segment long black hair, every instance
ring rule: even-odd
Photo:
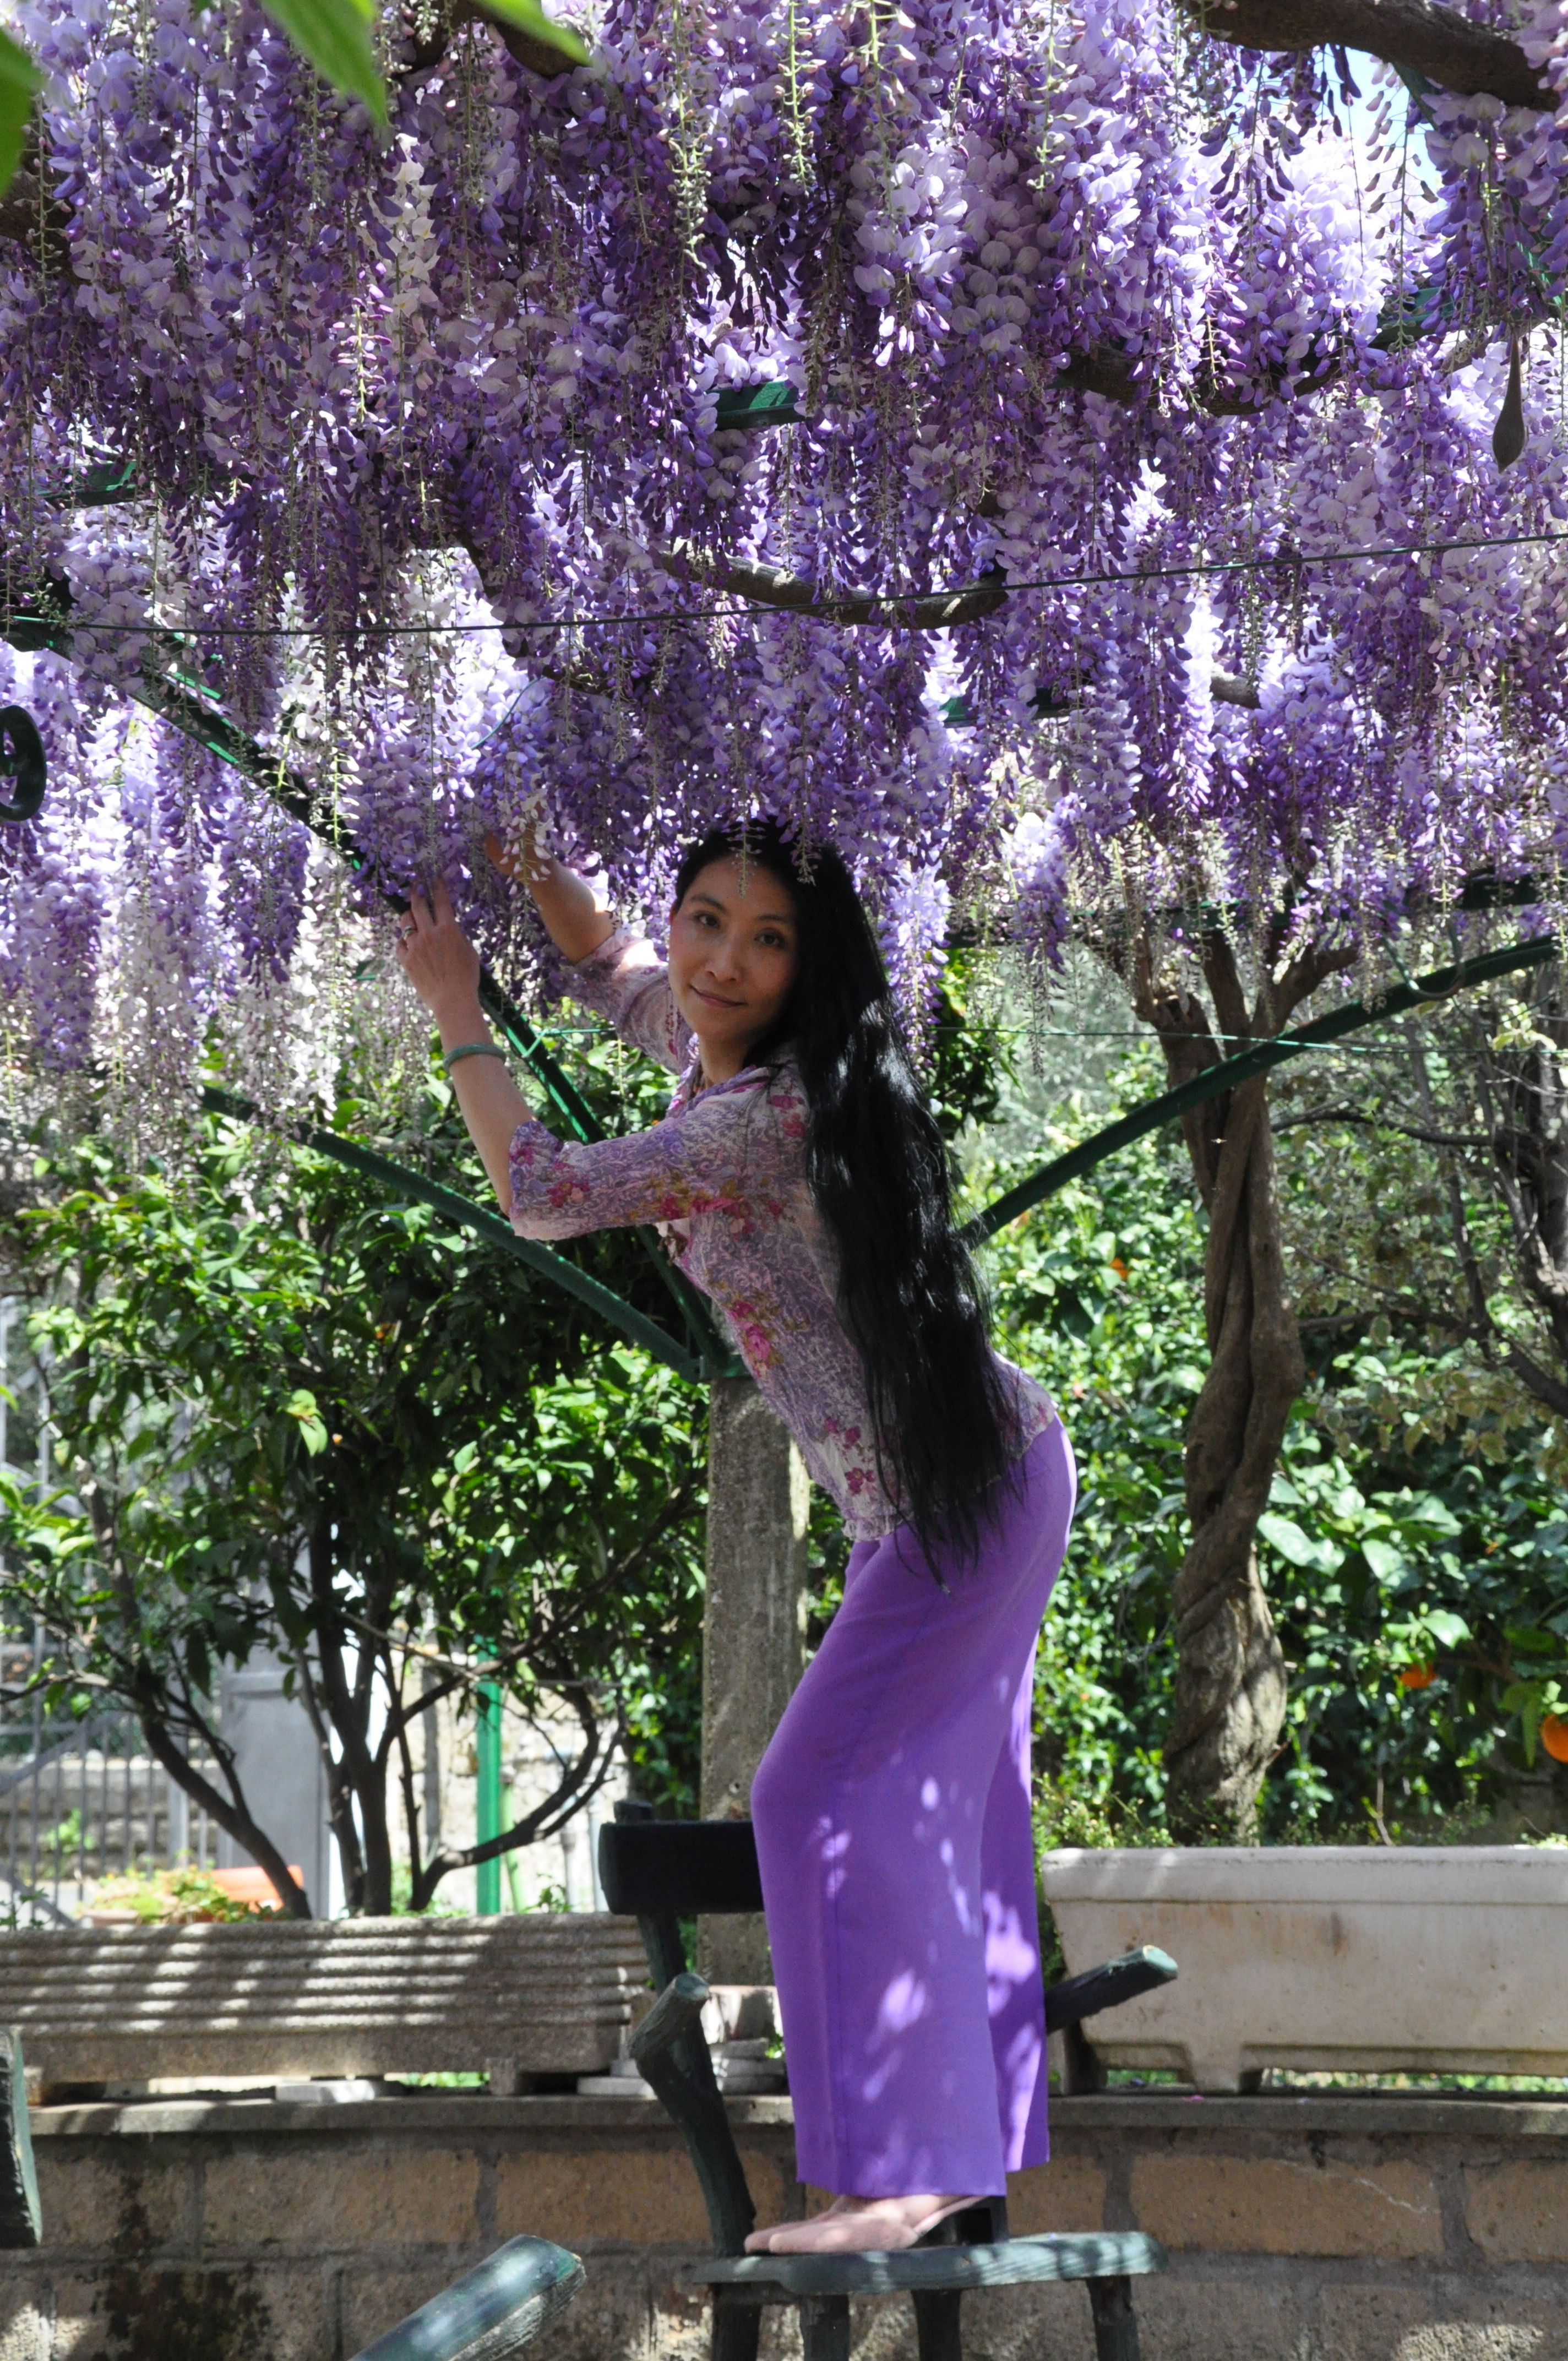
[[[732,858],[767,872],[789,888],[797,917],[798,972],[787,1007],[769,1036],[750,1049],[748,1062],[765,1066],[793,1049],[807,1102],[806,1179],[839,1253],[839,1310],[862,1364],[880,1477],[931,1563],[938,1553],[972,1562],[1016,1465],[1016,1413],[988,1340],[983,1294],[970,1253],[954,1225],[948,1153],[910,1057],[874,932],[841,855],[826,844],[801,857],[774,819],[713,829],[685,854],[675,878],[676,906],[710,862]]]

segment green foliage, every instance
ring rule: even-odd
[[[1168,1595],[1187,1539],[1181,1482],[1181,1422],[1201,1382],[1204,1358],[1193,1305],[1202,1251],[1200,1226],[1174,1168],[1152,1142],[1099,1170],[1100,1188],[1077,1184],[1005,1229],[987,1252],[1002,1349],[1041,1378],[1059,1400],[1079,1466],[1079,1503],[1069,1556],[1043,1629],[1037,1676],[1037,1760],[1061,1809],[1157,1827],[1164,1798],[1160,1745],[1174,1667]],[[984,1202],[1023,1174],[982,1166],[970,1174],[974,1202]],[[1041,1161],[1058,1142],[1041,1142]],[[1061,1145],[1073,1126],[1069,1108]]]
[[[466,1697],[479,1659],[497,1662],[522,1710],[569,1710],[582,1731],[558,1800],[590,1794],[619,1724],[654,1791],[690,1784],[686,1724],[666,1730],[665,1692],[685,1702],[700,1621],[703,1441],[700,1399],[568,1299],[423,1205],[398,1202],[332,1159],[210,1120],[191,1174],[125,1176],[91,1143],[39,1159],[40,1205],[20,1224],[22,1277],[36,1299],[30,1331],[48,1376],[63,1488],[40,1501],[27,1485],[0,1479],[0,1538],[16,1569],[16,1594],[60,1640],[60,1679],[87,1669],[178,1745],[225,1757],[206,1705],[221,1668],[269,1645],[284,1654],[294,1686],[337,1735],[333,1817],[355,1906],[390,1907],[388,1782],[400,1779],[416,1813],[400,1750],[433,1663],[441,1686]],[[446,1083],[433,1080],[402,1155],[448,1172],[472,1166]],[[634,1239],[595,1240],[584,1258],[660,1316],[674,1315],[666,1290]],[[438,1856],[416,1878],[416,1907],[456,1857]],[[368,1128],[368,1107],[340,1109],[341,1126]]]
[[[1297,1433],[1262,1532],[1274,1563],[1269,1585],[1287,1655],[1294,1661],[1287,1764],[1281,1770],[1291,1817],[1315,1822],[1358,1795],[1372,1825],[1463,1813],[1496,1800],[1514,1771],[1533,1766],[1541,1719],[1559,1707],[1568,1658],[1568,1525],[1550,1488],[1525,1464],[1497,1474],[1466,1459],[1453,1443],[1423,1448],[1411,1470],[1425,1481],[1391,1484],[1396,1470],[1371,1454],[1355,1476],[1318,1434]]]
[[[280,1916],[277,1905],[247,1902],[229,1894],[212,1872],[186,1861],[166,1870],[139,1869],[102,1882],[93,1897],[94,1911],[129,1911],[141,1924],[232,1923]]]
[[[38,1837],[38,1850],[41,1856],[48,1861],[56,1876],[64,1876],[67,1861],[81,1851],[84,1836],[81,1810],[73,1808],[66,1817]]]
[[[0,26],[0,196],[5,193],[19,164],[34,99],[42,85],[42,78],[27,49]]]
[[[587,62],[590,53],[587,45],[570,27],[547,16],[535,0],[486,0],[490,14],[513,26],[537,42],[576,63]]]
[[[265,7],[302,56],[332,86],[364,102],[377,124],[385,126],[389,120],[387,93],[376,58],[372,37],[376,13],[373,0],[264,0]]]
[[[1370,1426],[1396,1452],[1452,1436],[1467,1455],[1504,1467],[1523,1453],[1563,1485],[1568,1478],[1568,1419],[1561,1415],[1568,1363],[1547,1307],[1564,1281],[1553,1269],[1551,1201],[1565,1170],[1561,1064],[1549,1032],[1564,1028],[1562,970],[1551,966],[1523,983],[1461,997],[1387,1029],[1354,1060],[1309,1062],[1276,1082],[1284,1235],[1310,1359],[1324,1378],[1323,1417],[1342,1446]]]
[[[971,988],[979,974],[975,962],[960,951],[951,957],[938,988],[930,1029],[929,1094],[933,1111],[945,1137],[953,1142],[967,1126],[983,1126],[994,1121],[1005,1085],[1016,1076],[1012,1035],[979,1011]]]
[[[1263,1833],[1272,1840],[1425,1835],[1507,1806],[1532,1760],[1541,1716],[1561,1708],[1568,1661],[1568,1519],[1542,1462],[1540,1430],[1515,1426],[1509,1463],[1497,1469],[1448,1429],[1412,1434],[1346,1402],[1357,1345],[1327,1351],[1290,1427],[1259,1545],[1264,1576],[1292,1677],[1286,1744],[1264,1794]],[[1037,1759],[1046,1777],[1041,1839],[1055,1844],[1159,1842],[1163,1830],[1162,1742],[1175,1668],[1169,1592],[1189,1537],[1182,1481],[1182,1426],[1208,1364],[1201,1324],[1203,1229],[1177,1141],[1169,1135],[1140,1143],[1006,1229],[987,1252],[1003,1348],[1042,1378],[1060,1400],[1080,1467],[1080,1504],[1068,1561],[1042,1632],[1037,1684]],[[1022,1169],[975,1165],[969,1184],[977,1205],[1022,1176]],[[1037,1161],[1094,1127],[1069,1105],[1039,1148]],[[1123,1079],[1129,1104],[1153,1079],[1139,1059]]]
[[[91,1144],[45,1160],[24,1253],[68,1480],[52,1499],[0,1475],[0,1531],[24,1596],[119,1695],[160,1664],[160,1709],[190,1737],[221,1664],[280,1642],[304,1688],[323,1648],[378,1650],[389,1733],[424,1701],[410,1673],[496,1660],[525,1711],[565,1699],[582,1720],[587,1773],[613,1729],[645,1795],[680,1812],[695,1808],[699,1745],[704,1439],[699,1399],[582,1310],[424,1206],[400,1202],[328,1159],[213,1122],[192,1177],[124,1176]],[[1281,1152],[1298,1266],[1319,1274],[1312,1381],[1291,1425],[1258,1547],[1292,1681],[1286,1741],[1264,1797],[1268,1837],[1421,1836],[1505,1806],[1568,1693],[1568,1530],[1540,1424],[1516,1399],[1504,1418],[1475,1414],[1475,1367],[1387,1317],[1350,1316],[1355,1240],[1382,1220],[1378,1285],[1442,1250],[1419,1230],[1438,1202],[1400,1148],[1371,1137],[1325,1168],[1322,1133],[1304,1129]],[[1201,1322],[1203,1230],[1178,1140],[1149,1137],[1006,1229],[986,1252],[1003,1345],[1062,1401],[1081,1480],[1072,1550],[1042,1636],[1037,1689],[1042,1839],[1056,1844],[1162,1840],[1162,1743],[1175,1665],[1168,1599],[1186,1543],[1182,1429],[1208,1363]],[[1018,1095],[1007,1033],[977,1021],[956,961],[936,1036],[932,1090],[946,1136],[969,1141]],[[668,1078],[620,1044],[564,1021],[552,1038],[612,1130],[647,1124],[663,1112]],[[369,1100],[345,1103],[339,1126],[482,1196],[447,1084],[433,1077],[411,1127],[384,1138]],[[612,1234],[571,1247],[597,1275],[667,1323],[680,1314],[639,1241]],[[819,1493],[812,1507],[813,1630],[819,1634],[839,1595],[847,1544],[838,1515]],[[1106,1119],[1070,1102],[1030,1149],[1033,1165]],[[977,1206],[1019,1178],[1023,1168],[973,1161],[965,1185]],[[1118,1078],[1128,1104],[1159,1085],[1143,1053]],[[437,1878],[412,1882],[406,1905],[427,1906]],[[1342,1240],[1332,1270],[1306,1251]],[[1414,1214],[1401,1235],[1378,1206]]]
[[[388,94],[378,60],[374,37],[377,13],[374,0],[263,0],[263,5],[302,57],[335,89],[364,103],[377,124],[384,127],[389,121]],[[541,48],[572,64],[586,62],[591,53],[578,34],[569,26],[553,21],[535,0],[488,0],[488,14],[518,28]],[[194,13],[203,14],[214,0],[193,0]],[[4,183],[4,155],[0,150],[0,188]]]

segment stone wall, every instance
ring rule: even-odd
[[[700,2361],[705,2314],[681,2273],[705,2239],[701,2201],[676,2139],[646,2102],[429,2094],[350,2105],[282,2105],[265,2100],[51,2108],[34,2116],[48,2241],[36,2255],[0,2255],[0,2361],[342,2361],[504,2238],[527,2230],[575,2248],[588,2262],[588,2286],[572,2312],[533,2350],[549,2361]],[[1171,2249],[1170,2272],[1137,2288],[1146,2361],[1568,2361],[1568,2104],[1382,2095],[1206,2100],[1118,2094],[1057,2101],[1053,2163],[1013,2184],[1015,2231],[1141,2226]],[[971,2295],[965,2309],[969,2361],[1092,2361],[1087,2302],[1080,2288]],[[788,2101],[734,2102],[737,2139],[765,2219],[796,2207]],[[857,2361],[911,2361],[914,2336],[906,2307],[872,2307],[857,2323]],[[788,2361],[789,2317],[770,2314],[768,2361]]]

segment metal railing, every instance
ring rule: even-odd
[[[0,1630],[0,1686],[13,1700],[0,1703],[0,1925],[60,1924],[77,1916],[102,1879],[142,1868],[168,1865],[187,1858],[206,1868],[215,1858],[215,1829],[148,1753],[136,1717],[126,1708],[109,1708],[76,1719],[46,1711],[41,1696],[24,1694],[43,1656],[43,1634]]]
[[[37,1682],[47,1651],[42,1629],[0,1620],[0,1927],[60,1923],[77,1916],[103,1878],[187,1859],[210,1867],[215,1853],[215,1829],[149,1756],[135,1715],[126,1707],[102,1708],[81,1718],[49,1706]],[[47,1488],[50,1479],[45,1400],[40,1374],[26,1344],[23,1304],[0,1294],[0,1465]]]

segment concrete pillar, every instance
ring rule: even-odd
[[[746,1817],[754,1773],[803,1669],[809,1484],[799,1452],[749,1378],[719,1378],[711,1383],[704,1648],[701,1807],[704,1817]],[[713,1982],[758,1983],[769,1982],[765,1932],[761,1916],[718,1918],[704,1922],[698,1945],[701,1971]]]

